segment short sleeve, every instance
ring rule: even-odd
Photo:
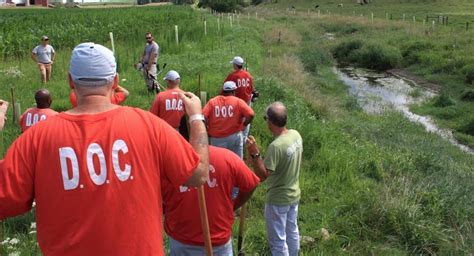
[[[36,46],[32,51],[33,54],[37,54],[37,51],[39,46]]]
[[[252,108],[242,100],[239,100],[239,106],[241,110],[242,115],[247,118],[254,115],[255,114]]]
[[[158,144],[161,149],[161,175],[165,178],[172,184],[176,186],[183,185],[192,175],[200,162],[200,158],[189,143],[174,129],[165,122],[159,119],[160,127],[158,127]]]
[[[271,171],[275,171],[278,163],[279,159],[278,149],[272,144],[268,147],[264,161],[265,168]]]
[[[208,102],[203,109],[203,114],[207,120],[209,120],[211,108],[211,102]]]
[[[236,154],[230,153],[229,156],[229,161],[232,165],[230,167],[234,176],[235,186],[239,188],[240,191],[245,192],[249,192],[256,188],[260,181],[258,177],[252,172],[242,159],[239,158]]]
[[[155,98],[149,111],[153,114],[157,116],[159,116],[159,104],[160,98],[159,100],[159,96],[158,94]]]
[[[35,154],[31,145],[32,141],[30,134],[32,134],[27,132],[19,137],[11,146],[7,152],[4,159],[0,161],[0,219],[15,216],[21,214],[30,210],[34,196],[34,177],[33,173],[35,162]]]
[[[158,44],[153,44],[152,50],[151,53],[154,54],[158,54],[159,50],[159,48]]]
[[[51,48],[51,53],[54,54],[55,54],[55,50],[54,49],[51,45],[50,48],[51,46],[50,50]]]

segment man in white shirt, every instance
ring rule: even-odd
[[[52,71],[52,64],[54,63],[55,55],[55,51],[53,47],[49,43],[49,37],[43,35],[41,39],[42,43],[34,48],[32,52],[32,58],[38,65],[40,71],[42,83],[46,83],[50,80]]]

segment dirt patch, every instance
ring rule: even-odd
[[[397,76],[406,80],[411,81],[422,87],[438,93],[441,91],[442,87],[441,85],[427,81],[423,78],[417,75],[416,75],[405,69],[392,69],[387,71],[387,73],[389,73],[395,76]]]

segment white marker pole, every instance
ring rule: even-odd
[[[207,35],[207,21],[204,21],[204,33],[206,37]]]
[[[217,28],[219,32],[220,30],[220,20],[218,17],[217,22]]]
[[[371,22],[373,25],[374,21],[374,14],[372,11],[371,16]]]
[[[175,25],[175,36],[176,44],[179,45],[179,38],[178,29],[178,25]]]
[[[112,51],[115,56],[115,50],[114,41],[113,32],[109,32],[109,34],[111,42]]]
[[[433,19],[432,24],[432,28],[434,32],[435,26],[435,21]]]

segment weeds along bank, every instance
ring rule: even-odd
[[[300,130],[304,140],[305,154],[305,166],[302,180],[303,192],[299,219],[302,234],[317,238],[315,242],[304,245],[310,253],[349,254],[401,255],[408,254],[470,254],[474,245],[474,233],[472,229],[474,209],[472,205],[474,199],[469,196],[473,192],[474,158],[436,135],[426,133],[423,127],[411,123],[397,112],[390,112],[383,115],[369,115],[360,110],[355,99],[349,96],[345,87],[331,70],[334,61],[331,50],[339,42],[326,35],[328,26],[340,26],[337,21],[327,19],[321,20],[302,16],[290,17],[269,12],[265,14],[265,26],[261,26],[266,55],[262,69],[264,76],[273,78],[258,84],[265,96],[257,106],[257,111],[273,100],[281,100],[289,105],[290,127]],[[321,235],[320,228],[328,229],[331,237],[326,241]],[[266,143],[270,140],[268,133],[257,134]],[[256,199],[255,204],[264,204]]]
[[[331,46],[333,55],[341,62],[382,71],[394,68],[406,69],[440,86],[440,96],[420,106],[413,106],[412,109],[419,114],[433,116],[441,126],[451,129],[459,141],[472,147],[474,143],[474,58],[472,54],[474,47],[471,41],[474,36],[474,2],[462,0],[445,1],[427,0],[398,1],[392,0],[373,1],[369,4],[361,5],[349,0],[312,2],[302,0],[298,1],[281,1],[271,4],[266,4],[265,8],[272,9],[282,15],[298,17],[307,16],[315,17],[320,16],[319,20],[324,29],[324,33],[334,34],[335,41]]]

